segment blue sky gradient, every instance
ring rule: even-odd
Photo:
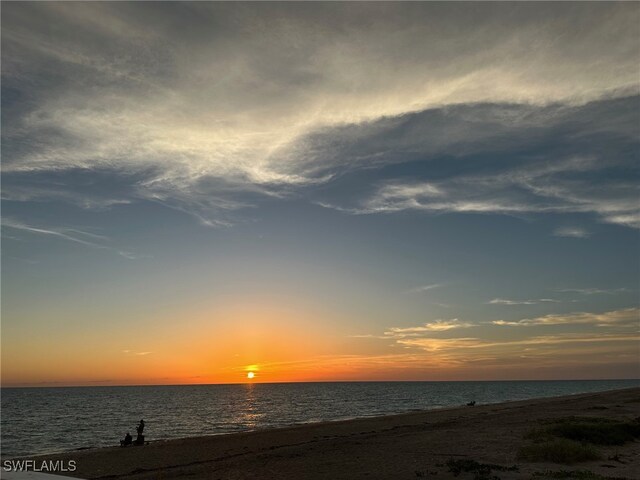
[[[2,370],[5,384],[176,383],[228,381],[246,363],[262,365],[265,380],[360,379],[632,378],[638,376],[638,278],[640,84],[638,78],[640,5],[635,3],[511,4],[366,4],[58,3],[5,3],[2,18]],[[188,356],[167,340],[176,335],[187,345],[209,328],[232,327],[235,308],[255,307],[250,315],[257,316],[264,306],[284,308],[294,344],[317,327],[326,343],[307,356],[297,352],[276,361],[258,348],[241,360],[204,361],[165,378],[154,372]],[[116,355],[127,356],[136,337],[146,363],[136,378],[110,368]],[[70,361],[63,352],[88,347],[97,354],[90,371],[64,373]],[[297,373],[270,377],[268,369]],[[214,336],[211,348],[227,340]],[[346,357],[351,369],[339,370]]]

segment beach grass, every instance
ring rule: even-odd
[[[550,433],[557,437],[581,442],[585,442],[596,445],[621,445],[634,440],[640,437],[640,422],[636,421],[620,422],[607,419],[590,419],[578,418],[558,423],[550,428]]]
[[[585,461],[596,460],[601,457],[597,449],[592,445],[562,438],[557,438],[546,441],[535,443],[521,447],[518,456],[519,459],[528,461],[539,462],[545,461],[554,463],[571,464]]]
[[[534,442],[522,447],[519,452],[519,458],[531,461],[544,461],[567,464],[600,459],[601,455],[595,446],[623,445],[640,437],[640,423],[638,419],[632,420],[617,420],[601,417],[591,417],[572,416],[544,421],[545,428],[532,430],[524,437]]]
[[[471,459],[449,459],[446,464],[450,473],[457,477],[464,472],[472,473],[474,476],[474,480],[490,480],[497,479],[497,476],[493,475],[493,471],[507,472],[506,471],[518,472],[519,468],[515,465],[508,467],[495,464],[481,463]]]
[[[561,470],[557,471],[533,472],[534,480],[588,480],[631,480],[626,477],[615,477],[602,475],[586,470]]]

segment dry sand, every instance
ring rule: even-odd
[[[601,447],[602,460],[566,465],[524,462],[516,457],[519,447],[531,441],[523,438],[532,428],[540,427],[541,421],[575,415],[631,420],[640,416],[640,388],[624,390],[430,411],[364,419],[316,424],[235,434],[153,442],[144,447],[106,448],[76,452],[46,457],[52,459],[75,460],[77,464],[76,476],[89,479],[108,478],[147,479],[405,479],[431,478],[441,480],[455,478],[445,463],[450,459],[467,459],[506,466],[517,465],[520,471],[494,471],[490,474],[503,479],[540,479],[548,477],[534,476],[534,472],[569,470],[587,470],[607,477],[640,478],[640,441],[630,442],[623,446]],[[456,478],[463,480],[475,478],[472,472],[463,472]]]

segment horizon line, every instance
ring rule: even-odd
[[[43,388],[108,388],[115,387],[119,388],[132,387],[169,387],[192,386],[220,386],[253,385],[308,384],[345,383],[473,383],[496,382],[572,382],[587,381],[591,382],[612,381],[636,381],[640,382],[640,377],[634,378],[611,378],[567,379],[506,379],[492,380],[488,379],[478,380],[358,380],[294,381],[266,382],[255,381],[228,383],[189,383],[147,384],[102,384],[98,385],[84,384],[52,385],[43,384],[37,385],[0,385],[0,389]]]

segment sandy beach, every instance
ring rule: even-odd
[[[601,475],[587,478],[640,478],[640,443],[637,439],[620,445],[596,445],[598,459],[567,464],[523,459],[521,449],[532,443],[530,431],[547,428],[571,416],[588,417],[595,422],[632,422],[640,416],[640,388],[615,391],[429,411],[381,417],[315,424],[235,434],[153,442],[143,447],[93,449],[35,458],[77,462],[77,470],[71,475],[89,479],[123,478],[132,479],[403,479],[427,478],[492,479],[573,478],[579,477],[554,477],[548,472],[588,471]]]

